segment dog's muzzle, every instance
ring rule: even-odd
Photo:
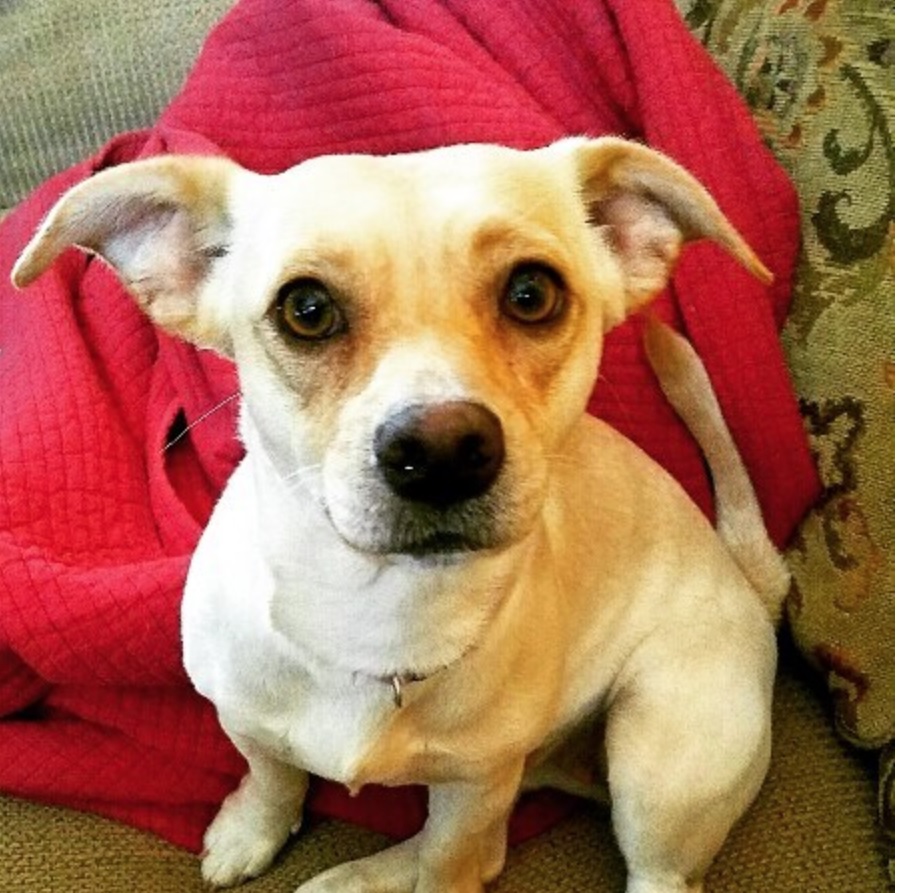
[[[489,490],[500,473],[505,457],[505,443],[501,422],[493,412],[481,404],[467,401],[449,401],[440,403],[411,405],[397,412],[377,428],[374,439],[374,453],[379,471],[393,493],[403,500],[433,509],[447,509],[480,496]]]

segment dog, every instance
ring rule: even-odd
[[[317,157],[276,176],[260,176],[218,157],[159,157],[105,170],[62,196],[15,264],[12,281],[24,288],[72,244],[109,262],[148,316],[164,329],[234,360],[242,389],[239,431],[247,452],[223,492],[191,562],[181,610],[185,667],[250,768],[206,832],[202,874],[212,885],[229,886],[264,872],[299,823],[310,772],[357,790],[370,783],[429,786],[429,816],[421,833],[374,856],[334,867],[300,886],[300,893],[479,893],[504,867],[509,814],[522,788],[552,776],[560,754],[599,716],[604,734],[593,755],[605,762],[613,826],[628,869],[627,893],[694,893],[730,829],[754,799],[768,769],[776,618],[788,581],[700,361],[683,340],[657,324],[648,328],[648,349],[665,389],[703,447],[715,480],[718,520],[715,530],[673,479],[622,435],[585,413],[606,332],[661,291],[686,241],[711,238],[762,281],[772,277],[697,180],[671,160],[634,141],[576,137],[528,152],[490,145],[462,145],[382,157],[356,155]]]

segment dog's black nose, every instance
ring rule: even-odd
[[[487,491],[499,474],[505,455],[504,438],[500,419],[484,405],[466,401],[450,401],[441,403],[413,405],[397,413],[380,426],[375,433],[374,448],[377,463],[390,488],[401,498],[443,508],[475,497]]]

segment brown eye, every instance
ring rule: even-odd
[[[344,327],[344,321],[340,309],[325,285],[316,279],[307,278],[293,281],[283,286],[278,293],[276,308],[279,321],[290,334],[298,338],[308,340],[324,340],[342,331]]]
[[[528,263],[517,266],[513,269],[506,284],[502,298],[502,311],[508,316],[518,322],[529,324],[545,323],[557,317],[563,308],[563,289],[561,277],[554,270],[541,264]]]

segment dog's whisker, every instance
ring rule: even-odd
[[[298,469],[280,478],[281,482],[286,485],[287,492],[291,492],[302,487],[310,478],[313,473],[322,467],[321,463],[317,463]]]
[[[300,467],[289,473],[281,477],[281,481],[285,483],[302,476],[309,472],[322,468],[322,463],[314,463],[303,467]]]
[[[191,430],[227,405],[240,397],[240,392],[237,391],[222,400],[217,404],[202,414],[191,423],[178,432],[172,439],[165,443],[163,450],[164,453],[169,450],[188,434]]]
[[[612,381],[599,371],[596,380],[595,387],[601,387],[602,393],[606,393],[613,401],[621,417],[628,422],[632,422],[632,416],[630,408],[626,401],[620,397],[619,390]]]

